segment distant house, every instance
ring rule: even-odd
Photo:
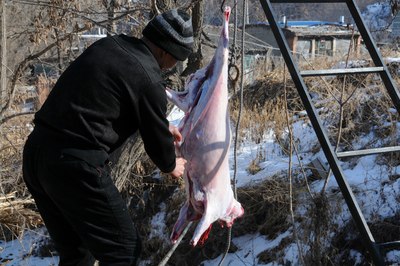
[[[347,55],[351,43],[352,51],[357,54],[361,52],[361,37],[358,31],[354,30],[352,26],[344,23],[344,17],[341,17],[341,22],[309,21],[288,21],[284,20],[279,23],[283,32],[286,37],[288,44],[294,55],[309,58],[314,58],[318,56],[324,56]],[[251,82],[259,73],[270,70],[283,63],[280,50],[274,36],[269,24],[265,22],[246,24],[245,31],[244,45],[245,53],[245,69],[248,69],[246,76]],[[203,28],[208,40],[207,44],[217,45],[221,29],[220,26],[207,25]],[[203,46],[204,58],[204,62],[208,63],[214,52],[214,47]],[[242,26],[238,27],[236,43],[237,47],[241,48],[242,32]],[[233,26],[231,23],[229,30],[230,43],[232,46],[234,34]],[[256,65],[261,66],[260,70],[251,71]]]
[[[105,28],[97,27],[95,27],[91,29],[84,32],[85,33],[80,34],[80,38],[86,39],[91,38],[98,39],[103,38],[107,36],[107,32]]]
[[[79,43],[77,48],[75,49],[77,50],[81,53],[93,43],[96,41],[105,37],[107,37],[107,30],[104,28],[99,27],[95,27],[91,29],[90,29],[79,35]]]
[[[299,54],[303,56],[313,58],[318,55],[333,56],[339,54],[346,54],[351,43],[354,53],[360,53],[361,43],[361,36],[353,27],[342,22],[308,21],[286,21],[284,20],[279,23],[286,38],[290,49],[291,49],[294,54]],[[246,32],[258,39],[273,46],[273,47],[278,48],[276,41],[269,24],[267,23],[259,23],[261,24],[246,25]],[[275,48],[274,55],[280,54],[279,50]]]

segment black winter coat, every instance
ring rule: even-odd
[[[171,172],[175,167],[175,156],[173,142],[173,137],[169,131],[169,124],[166,118],[167,102],[164,83],[158,63],[147,46],[139,39],[122,35],[104,38],[96,42],[83,52],[61,75],[41,109],[35,115],[35,129],[42,140],[43,145],[57,145],[65,147],[88,149],[99,149],[110,153],[119,147],[132,134],[139,130],[143,139],[146,151],[155,164],[164,172]]]

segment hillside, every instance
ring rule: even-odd
[[[329,3],[325,4],[317,3],[286,3],[284,4],[273,4],[274,11],[278,18],[286,16],[288,20],[310,20],[333,21],[339,21],[340,16],[345,16],[345,23],[351,23],[350,16],[346,4],[342,3]],[[249,17],[249,22],[252,23],[260,22],[265,20],[265,16],[262,9],[260,2],[256,0],[251,0],[248,8],[250,16]],[[205,23],[215,23],[220,24],[221,22],[218,12],[219,8],[218,3],[211,1],[206,4],[206,10]],[[365,11],[367,6],[374,3],[379,2],[375,0],[355,0],[361,12]],[[239,1],[238,8],[240,15],[242,11],[242,6]]]

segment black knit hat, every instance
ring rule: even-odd
[[[156,45],[172,55],[176,60],[184,61],[192,51],[192,46],[194,41],[193,36],[192,22],[190,16],[182,10],[173,9],[157,16],[149,22],[142,32],[144,36]]]

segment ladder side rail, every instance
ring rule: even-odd
[[[375,43],[369,31],[365,25],[365,23],[361,15],[359,8],[355,4],[354,0],[347,0],[347,5],[349,10],[363,39],[367,49],[376,67],[383,67],[384,71],[380,72],[381,78],[397,110],[398,114],[400,114],[400,94],[398,90],[394,84],[395,84],[381,55],[378,48]]]
[[[320,120],[314,107],[311,103],[311,98],[306,89],[306,85],[301,77],[298,69],[294,62],[289,48],[285,40],[285,37],[282,31],[276,22],[277,21],[272,11],[270,0],[260,0],[262,6],[272,30],[296,87],[301,98],[320,143],[326,157],[328,161],[343,195],[347,205],[363,239],[368,243],[367,247],[376,265],[384,265],[383,259],[380,253],[379,247],[376,244],[353,193],[349,185],[345,179],[341,168],[330,143],[327,135],[323,128]]]

